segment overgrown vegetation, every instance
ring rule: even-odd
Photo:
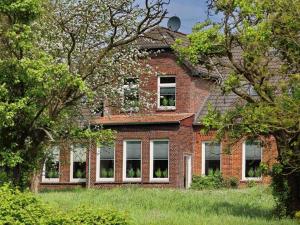
[[[80,225],[84,224],[91,225],[125,225],[129,224],[128,216],[123,213],[118,212],[114,210],[102,209],[95,207],[89,207],[79,206],[67,212],[63,212],[62,209],[52,208],[47,206],[41,201],[36,198],[32,193],[26,192],[20,192],[19,190],[12,188],[7,185],[0,187],[0,224],[3,225]]]
[[[107,208],[114,208],[120,211],[126,211],[132,219],[132,224],[137,225],[231,225],[235,224],[252,225],[295,225],[298,223],[294,220],[286,219],[278,220],[273,213],[274,203],[270,189],[262,186],[255,186],[257,187],[242,189],[228,189],[206,190],[197,191],[193,190],[155,189],[134,188],[96,189],[87,190],[85,189],[79,189],[67,191],[51,191],[39,194],[39,198],[49,206],[67,211],[77,208],[80,204],[92,208],[102,207]]]
[[[191,35],[187,35],[191,43],[187,46],[179,40],[174,47],[179,51],[182,57],[191,61],[196,64],[204,65],[207,69],[207,74],[217,81],[215,85],[219,86],[220,94],[235,96],[237,100],[228,111],[224,113],[218,108],[211,107],[202,122],[205,127],[205,131],[215,130],[219,140],[227,139],[227,145],[225,149],[230,151],[232,146],[243,138],[254,140],[259,139],[267,145],[268,141],[273,138],[277,144],[278,164],[273,174],[273,192],[276,199],[279,216],[286,215],[293,216],[300,208],[300,107],[300,0],[208,0],[210,14],[218,14],[221,19],[214,21],[208,20],[195,26]],[[254,175],[260,171],[250,171]]]
[[[234,177],[228,177],[224,178],[220,172],[219,170],[213,171],[215,170],[209,170],[208,173],[208,175],[204,176],[193,176],[191,187],[191,189],[199,190],[210,189],[229,188],[237,188],[239,183],[239,182],[238,178]]]

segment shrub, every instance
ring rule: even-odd
[[[247,181],[247,187],[251,188],[256,186],[257,185],[256,181],[252,180],[248,180],[250,181]]]
[[[295,213],[295,217],[300,223],[300,211],[298,211]]]
[[[230,188],[237,188],[239,184],[239,179],[236,177],[227,177],[229,178],[224,178],[224,179],[223,183],[225,187]]]
[[[129,219],[125,214],[112,210],[89,209],[85,207],[76,208],[72,211],[66,213],[64,212],[60,212],[55,209],[48,208],[43,204],[30,192],[23,192],[5,185],[0,188],[0,224],[11,225],[79,225],[83,224],[90,225],[125,225],[129,224]]]
[[[222,176],[219,171],[209,171],[208,175],[206,176],[194,176],[192,180],[191,188],[194,189],[200,190],[205,189],[215,189],[223,187],[223,180]]]

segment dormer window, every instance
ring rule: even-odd
[[[139,91],[138,78],[128,78],[124,80],[123,91],[123,109],[126,111],[138,111],[139,109]]]
[[[176,78],[173,76],[162,76],[158,77],[158,109],[168,110],[172,110],[176,109]]]

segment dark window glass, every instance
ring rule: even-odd
[[[124,81],[123,91],[124,89],[124,103],[123,101],[124,108],[125,110],[136,111],[138,110],[139,104],[139,94],[138,83],[138,79],[136,78],[129,78]]]
[[[220,144],[216,143],[205,143],[205,175],[207,175],[211,172],[210,171],[216,172],[214,171],[220,171]]]
[[[153,178],[168,178],[168,141],[153,141],[153,169],[152,173]]]
[[[176,78],[174,77],[160,77],[160,82],[161,84],[176,83]]]
[[[126,144],[126,177],[129,178],[140,178],[141,176],[141,142],[139,141],[127,141]]]
[[[101,146],[100,149],[100,178],[114,178],[114,147],[112,146]]]
[[[49,178],[47,179],[54,178],[59,178],[59,148],[56,146],[51,148],[50,153],[46,160],[45,165],[45,178]]]
[[[245,144],[245,176],[248,177],[261,177],[261,172],[260,167],[262,150],[259,142],[247,141]]]
[[[86,151],[84,146],[79,144],[77,145],[75,145],[73,149],[73,178],[78,179],[85,178],[86,176]]]

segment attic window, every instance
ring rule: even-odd
[[[168,110],[172,110],[176,109],[176,77],[172,76],[162,76],[158,77],[158,109]]]

